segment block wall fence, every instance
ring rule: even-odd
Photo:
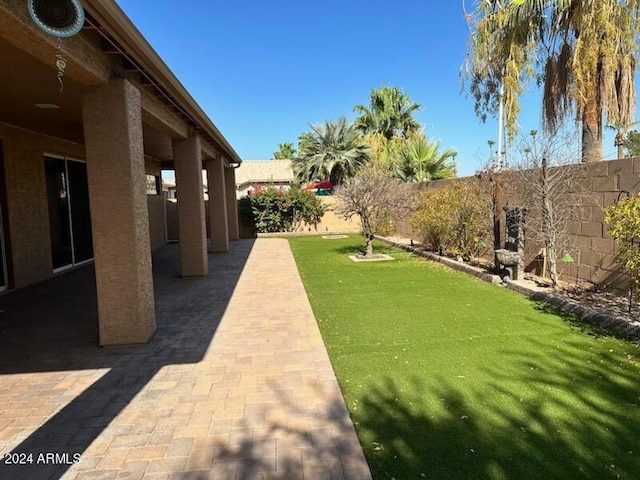
[[[355,216],[347,220],[336,214],[334,210],[336,203],[336,198],[329,196],[318,197],[327,209],[319,224],[315,228],[308,226],[302,226],[294,233],[301,234],[318,234],[341,233],[358,233],[362,230],[359,217]],[[252,238],[256,235],[252,227],[245,225],[240,217],[240,234],[241,238]]]
[[[558,168],[567,168],[576,170],[582,189],[579,220],[569,226],[568,232],[572,237],[574,247],[570,253],[576,262],[560,264],[561,278],[566,281],[573,282],[578,279],[602,286],[623,289],[627,289],[627,281],[616,265],[617,246],[612,238],[608,235],[607,226],[604,222],[604,209],[615,202],[625,189],[633,196],[640,194],[640,158],[626,158],[619,160],[605,161],[583,165],[579,169],[574,165]],[[525,232],[526,255],[525,262],[527,270],[541,274],[541,263],[538,256],[541,246],[528,242]],[[411,229],[408,218],[395,220],[398,236],[420,241],[417,235]],[[450,183],[450,180],[437,180],[416,188],[438,188]],[[514,189],[522,187],[516,184],[523,181],[511,177],[510,181],[515,182]],[[485,252],[484,258],[492,261],[491,252]],[[475,177],[464,177],[460,181],[468,181]]]

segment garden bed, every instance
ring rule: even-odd
[[[420,245],[403,243],[387,237],[375,237],[393,246],[440,263],[459,271],[472,275],[490,283],[501,284],[506,287],[575,315],[583,320],[628,338],[640,339],[640,322],[633,312],[629,312],[628,305],[628,299],[612,292],[602,291],[595,291],[591,289],[570,287],[554,289],[545,285],[544,280],[529,274],[525,274],[525,280],[508,280],[504,282],[499,276],[492,272],[490,266],[479,264],[473,265],[450,258],[438,255],[425,249]]]

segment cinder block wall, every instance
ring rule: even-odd
[[[618,288],[626,288],[627,280],[615,264],[615,259],[618,252],[616,244],[608,234],[607,226],[604,222],[604,209],[616,201],[622,190],[627,190],[632,195],[637,195],[640,190],[640,158],[628,158],[627,159],[606,161],[585,165],[585,173],[584,186],[586,193],[583,198],[580,222],[570,226],[569,233],[575,237],[575,246],[580,252],[580,266],[576,263],[565,265],[565,279],[569,280],[579,278],[595,283]]]
[[[617,247],[607,232],[607,226],[604,222],[604,209],[615,202],[622,190],[626,190],[636,196],[640,191],[640,158],[627,158],[620,160],[605,161],[584,165],[581,175],[581,183],[584,189],[579,222],[572,223],[568,232],[574,237],[575,247],[580,253],[580,262],[560,265],[563,280],[574,281],[577,275],[579,279],[619,289],[625,289],[628,281],[615,264]],[[408,218],[396,219],[397,235],[419,241],[418,237],[411,229]],[[541,247],[528,242],[526,252],[526,264],[533,268],[537,264],[536,257]],[[450,180],[431,182],[424,187],[416,187],[416,194],[420,188],[436,188],[448,184]],[[574,251],[571,256],[578,260]],[[512,185],[517,190],[520,185]],[[576,168],[569,166],[563,168]]]

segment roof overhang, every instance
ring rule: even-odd
[[[120,8],[113,0],[81,0],[86,14],[86,24],[80,34],[62,41],[41,32],[29,18],[25,0],[4,0],[0,6],[0,52],[7,68],[0,78],[0,121],[83,144],[81,104],[81,92],[115,78],[127,78],[141,90],[145,141],[154,142],[164,136],[158,147],[144,151],[159,160],[170,161],[170,140],[193,135],[201,136],[203,158],[224,158],[226,163],[241,163],[241,158],[214,124]],[[60,93],[54,65],[60,44],[69,62],[64,77],[64,91]],[[58,109],[44,110],[34,106],[41,103],[58,105]]]

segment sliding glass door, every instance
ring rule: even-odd
[[[88,188],[86,164],[82,162],[59,158],[45,157],[45,170],[48,201],[52,259],[54,273],[93,259],[91,224],[89,208]]]
[[[5,234],[6,236],[8,234],[8,230],[5,220],[7,214],[6,191],[6,183],[4,165],[4,153],[2,140],[0,140],[0,292],[7,290],[9,286],[9,280],[7,260],[7,247]]]

